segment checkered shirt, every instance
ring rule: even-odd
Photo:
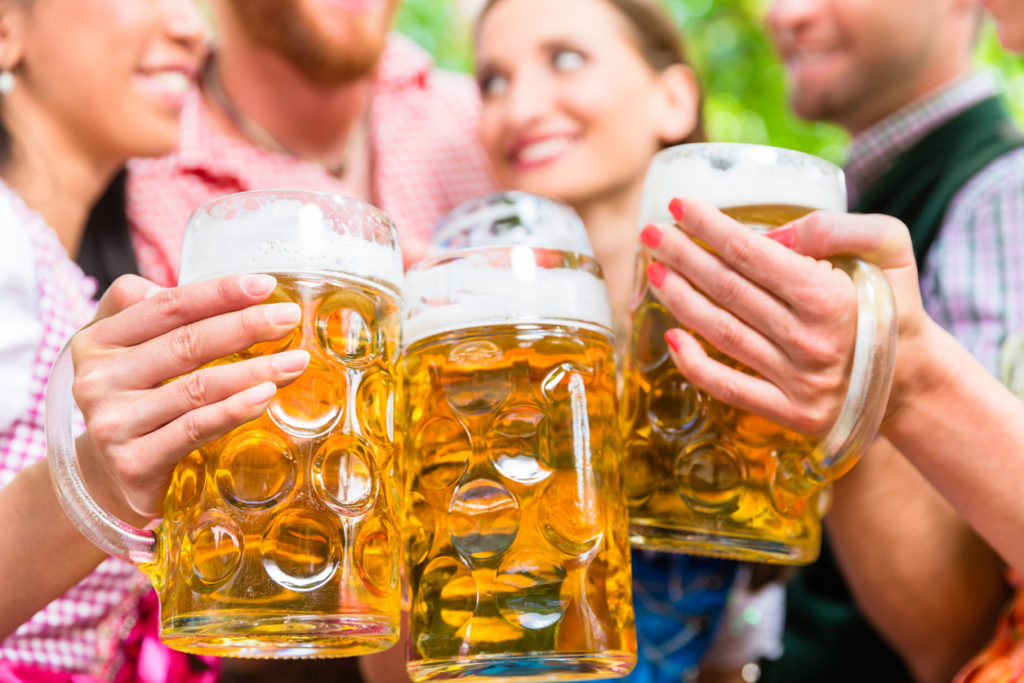
[[[110,558],[84,579],[31,618],[0,644],[0,660],[62,671],[83,673],[110,680],[121,662],[120,644],[137,619],[139,598],[149,587],[142,574],[126,562]],[[32,369],[30,400],[24,413],[0,434],[0,487],[7,485],[22,468],[45,458],[44,393],[50,369],[61,347],[78,328],[91,319],[95,306],[92,300],[96,285],[70,259],[54,233],[37,213],[28,208],[12,190],[0,181],[0,203],[13,210],[4,214],[16,216],[16,224],[3,226],[5,230],[25,230],[34,251],[39,313],[43,331]]]
[[[923,264],[919,264],[923,301],[928,314],[958,339],[992,374],[997,372],[1000,348],[1008,334],[1024,328],[1024,149],[1016,149],[991,163],[962,186],[950,203],[938,235]],[[984,73],[976,73],[942,88],[900,110],[853,139],[845,168],[851,205],[856,201],[857,195],[879,179],[889,169],[896,157],[944,122],[999,90],[993,77]]]
[[[369,119],[373,196],[369,199],[395,221],[402,247],[409,253],[418,253],[441,217],[456,205],[494,190],[490,166],[480,141],[480,103],[475,85],[467,75],[434,70],[428,55],[408,40],[393,35],[374,74]],[[353,194],[345,184],[314,163],[260,148],[245,141],[215,132],[198,89],[191,93],[182,113],[180,146],[176,152],[164,158],[134,160],[128,165],[128,212],[141,273],[165,286],[176,282],[183,231],[190,212],[206,201],[225,194],[258,189],[295,188]]]

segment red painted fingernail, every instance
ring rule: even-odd
[[[781,244],[786,247],[791,248],[795,241],[795,226],[784,226],[765,233],[765,236]]]
[[[678,221],[682,221],[685,214],[685,205],[682,199],[674,198],[669,202],[669,210],[673,217]]]
[[[663,239],[663,233],[658,227],[652,224],[649,224],[643,228],[640,234],[640,241],[646,246],[650,248],[657,248],[661,243]]]
[[[683,334],[680,330],[674,329],[669,329],[664,335],[666,341],[673,351],[678,354],[680,352],[681,346],[680,335]]]
[[[667,272],[666,266],[658,262],[652,262],[648,267],[646,272],[649,280],[653,286],[660,288],[664,282]]]

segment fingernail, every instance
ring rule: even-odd
[[[765,233],[765,236],[779,243],[788,248],[792,247],[795,241],[795,226],[784,226]]]
[[[147,290],[145,294],[145,298],[150,298],[155,295],[164,290],[165,288],[158,285],[154,285]]]
[[[305,369],[310,359],[309,351],[301,350],[292,350],[277,354],[272,357],[272,364],[275,369],[281,372],[290,373],[297,372]]]
[[[276,284],[276,279],[272,276],[264,274],[249,274],[241,277],[240,284],[244,292],[252,296],[267,294],[272,291]]]
[[[684,334],[681,330],[675,329],[671,329],[665,332],[665,339],[668,345],[671,347],[672,351],[678,354],[681,348],[681,342],[680,335]]]
[[[640,234],[640,241],[646,246],[653,249],[658,247],[661,243],[663,239],[663,233],[658,227],[652,224],[649,224],[644,227]]]
[[[647,276],[652,285],[658,288],[662,286],[666,277],[667,271],[666,267],[659,262],[654,261],[647,268]]]
[[[250,405],[259,405],[265,403],[273,397],[277,389],[275,383],[267,381],[251,388],[246,393],[245,398]]]
[[[274,324],[285,325],[295,325],[301,320],[301,308],[295,303],[286,302],[286,303],[267,304],[266,309],[267,319]]]
[[[682,221],[685,214],[685,205],[682,199],[674,198],[669,202],[669,210],[676,221]]]

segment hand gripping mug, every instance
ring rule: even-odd
[[[671,360],[663,333],[678,324],[652,294],[644,276],[650,258],[641,252],[632,315],[632,331],[625,366],[625,387],[620,416],[625,442],[624,472],[630,511],[630,539],[635,547],[703,554],[749,561],[801,564],[815,560],[820,550],[821,518],[827,508],[829,483],[847,471],[874,436],[883,414],[891,382],[895,348],[895,306],[887,280],[877,268],[856,258],[832,258],[833,265],[849,274],[857,289],[858,315],[855,348],[847,396],[836,424],[823,439],[795,433],[759,416],[728,406],[690,385]],[[794,151],[758,145],[702,142],[665,149],[653,158],[645,183],[640,224],[673,222],[667,207],[672,197],[691,196],[713,204],[725,213],[756,230],[767,231],[817,209],[846,211],[843,171],[822,159]],[[709,354],[736,367],[741,366],[704,342]]]
[[[386,649],[398,640],[400,609],[398,570],[400,534],[392,409],[395,392],[401,306],[402,262],[393,225],[382,212],[360,201],[330,194],[280,190],[233,194],[204,204],[188,219],[179,278],[183,284],[226,274],[246,272],[273,274],[279,282],[269,301],[293,301],[302,307],[302,322],[285,339],[255,345],[232,360],[301,347],[312,355],[304,374],[279,391],[263,415],[193,452],[177,466],[166,498],[163,519],[155,532],[132,528],[99,508],[81,483],[71,431],[70,358],[66,348],[55,367],[47,397],[47,431],[53,475],[62,504],[81,531],[107,553],[131,560],[146,573],[160,597],[161,638],[173,648],[200,654],[269,658],[346,656]]]
[[[433,245],[451,249],[416,264],[407,273],[408,304],[403,335],[403,463],[406,486],[405,565],[411,593],[411,625],[408,670],[414,680],[583,680],[625,675],[635,663],[626,508],[620,480],[620,438],[615,426],[616,385],[609,303],[601,272],[593,257],[581,222],[568,207],[530,195],[513,193],[488,197],[456,209],[442,221]]]

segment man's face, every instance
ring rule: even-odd
[[[388,29],[399,0],[228,0],[229,7],[242,29],[252,41],[280,55],[311,80],[325,85],[349,82],[370,74],[385,47]]]
[[[800,117],[833,121],[856,133],[883,118],[921,94],[921,85],[953,46],[942,44],[949,32],[940,32],[943,22],[953,18],[950,0],[773,0],[766,18],[768,27],[784,61],[790,83],[792,107]]]

